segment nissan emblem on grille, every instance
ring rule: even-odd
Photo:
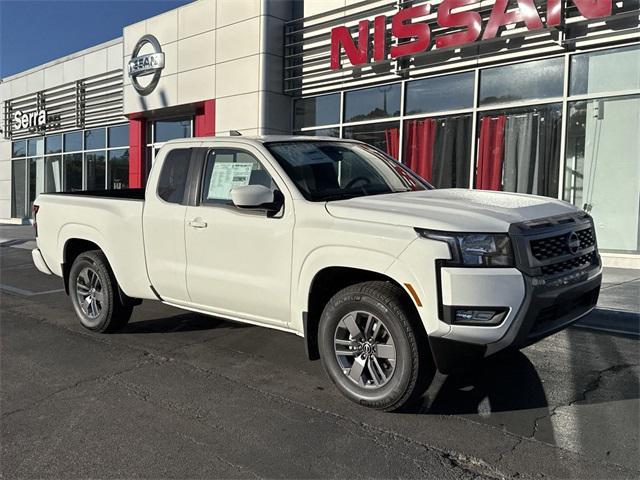
[[[573,232],[568,236],[567,241],[567,243],[570,253],[574,255],[580,250],[581,246],[581,244],[580,239],[576,233],[577,232]]]

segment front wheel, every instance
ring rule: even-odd
[[[333,296],[323,311],[320,321],[318,338],[322,364],[328,375],[345,396],[355,402],[368,407],[389,411],[396,410],[420,397],[433,377],[435,368],[428,349],[426,337],[417,324],[417,319],[402,290],[397,286],[387,282],[374,281],[361,283],[345,288]]]
[[[102,333],[116,331],[126,325],[132,313],[132,306],[122,304],[119,297],[117,283],[106,258],[101,251],[96,250],[82,253],[75,260],[72,265],[69,276],[69,292],[74,309],[82,325],[89,330]]]

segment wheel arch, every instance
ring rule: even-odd
[[[379,271],[363,268],[344,265],[340,266],[327,266],[316,272],[311,281],[309,287],[306,308],[302,314],[303,328],[306,352],[310,361],[320,359],[318,347],[318,329],[321,315],[327,302],[340,290],[352,285],[369,281],[378,281],[387,282],[396,286],[401,291],[407,308],[411,309],[411,316],[416,320],[415,324],[426,336],[426,331],[422,323],[414,300],[405,285],[385,273]]]
[[[101,252],[106,258],[108,268],[110,269],[116,281],[115,287],[120,301],[123,305],[136,305],[142,302],[138,299],[132,298],[126,295],[120,286],[117,276],[114,270],[108,254],[99,244],[92,240],[77,237],[67,238],[63,245],[62,252],[62,270],[65,293],[69,295],[69,278],[72,265],[76,258],[83,253],[96,250]]]

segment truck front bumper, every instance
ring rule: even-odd
[[[549,285],[539,279],[519,273],[523,287],[523,295],[518,307],[514,309],[512,304],[503,301],[504,306],[509,308],[509,313],[499,326],[470,326],[453,325],[449,334],[439,337],[430,335],[429,340],[436,365],[441,372],[448,373],[471,366],[480,359],[507,348],[523,348],[567,327],[593,310],[597,303],[602,277],[602,268],[598,266],[583,273],[579,280],[572,279],[571,283]],[[481,283],[475,288],[496,290],[489,278],[489,282]],[[517,297],[518,287],[513,285],[510,303]]]

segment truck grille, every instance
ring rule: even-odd
[[[594,250],[592,252],[560,262],[547,265],[541,267],[543,275],[554,275],[580,269],[586,266],[594,264],[594,260],[596,257]]]
[[[532,255],[539,261],[544,261],[572,253],[570,252],[568,240],[572,232],[568,232],[563,234],[550,237],[533,240],[530,243]],[[592,227],[575,232],[580,242],[580,249],[583,250],[593,246],[596,243]]]
[[[584,213],[571,214],[513,225],[510,231],[516,252],[518,267],[524,272],[532,276],[562,277],[583,271],[599,264],[595,231],[590,217]]]

